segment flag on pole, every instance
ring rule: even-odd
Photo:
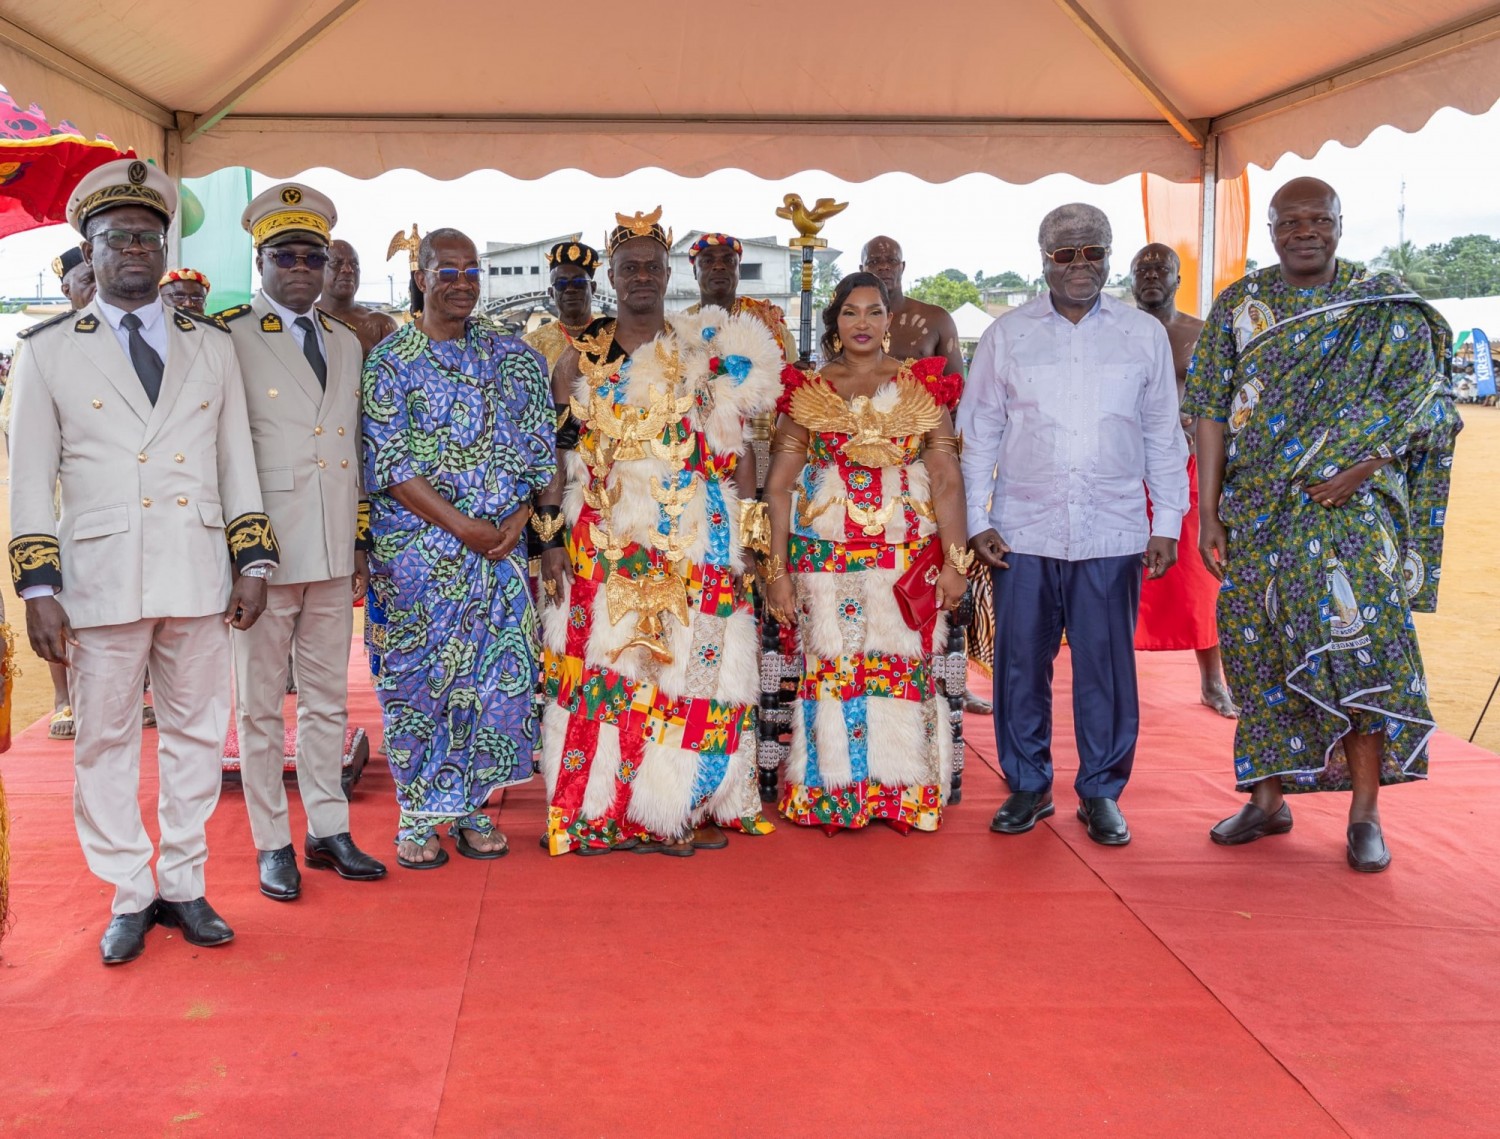
[[[200,178],[182,180],[179,185],[181,203],[179,211],[182,234],[180,246],[180,267],[196,269],[205,274],[213,284],[206,308],[212,313],[249,302],[253,296],[251,236],[240,225],[241,215],[251,199],[251,170],[234,166]]]

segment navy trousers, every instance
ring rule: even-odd
[[[1075,785],[1079,797],[1120,797],[1132,770],[1139,724],[1134,638],[1142,578],[1140,554],[1073,561],[1011,552],[1008,570],[992,570],[995,622],[994,713],[998,758],[1011,792],[1050,791],[1054,775],[1051,748],[1053,666],[1065,630],[1071,650],[1075,736],[1081,762]]]

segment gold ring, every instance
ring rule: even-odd
[[[1330,507],[1334,505],[1334,499],[1324,499],[1322,504],[1326,507]]]
[[[556,599],[558,592],[558,587],[556,582],[550,579],[544,579],[542,584],[544,591],[549,598]]]

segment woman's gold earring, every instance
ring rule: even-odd
[[[835,355],[840,354],[843,346],[841,339],[836,333],[832,340],[832,345]]]
[[[888,330],[882,341],[882,347],[883,351],[888,352],[891,345],[891,338],[890,333]]]

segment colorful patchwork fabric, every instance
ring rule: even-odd
[[[1228,531],[1228,569],[1218,596],[1218,626],[1226,674],[1242,708],[1235,739],[1235,777],[1242,791],[1265,778],[1279,778],[1286,792],[1350,789],[1343,739],[1349,731],[1385,736],[1381,782],[1396,783],[1427,776],[1427,740],[1434,728],[1412,613],[1435,608],[1453,445],[1459,427],[1447,376],[1451,333],[1440,316],[1390,274],[1368,274],[1357,264],[1338,262],[1332,283],[1304,291],[1287,286],[1278,267],[1258,270],[1226,289],[1215,304],[1190,366],[1183,412],[1226,423],[1226,468],[1218,512]],[[1365,481],[1346,505],[1330,508],[1312,500],[1308,489],[1372,457],[1391,460]]]

